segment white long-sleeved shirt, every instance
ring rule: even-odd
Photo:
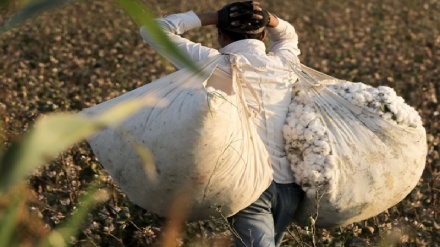
[[[239,69],[244,81],[243,89],[247,106],[253,111],[255,116],[253,120],[257,128],[257,132],[265,145],[272,162],[274,180],[278,183],[293,183],[294,179],[292,171],[284,149],[284,140],[282,132],[291,98],[291,89],[293,84],[297,79],[296,75],[289,70],[288,61],[298,62],[298,56],[300,52],[298,48],[298,37],[293,26],[280,18],[277,27],[268,29],[271,46],[267,55],[265,45],[262,41],[254,39],[247,39],[234,42],[218,50],[201,45],[179,36],[187,31],[201,26],[201,22],[198,16],[193,12],[189,12],[171,15],[157,21],[171,40],[185,53],[196,62],[201,61],[209,57],[223,53],[234,54],[236,58],[235,64]],[[178,68],[184,67],[177,60],[161,51],[161,43],[154,40],[145,28],[141,28],[141,35],[145,41],[160,52]],[[232,73],[230,60],[226,59],[220,63],[218,68],[230,75]],[[258,100],[254,97],[253,90],[256,94]]]

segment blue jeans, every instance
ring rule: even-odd
[[[253,203],[228,219],[230,225],[235,232],[233,233],[236,246],[257,247],[271,247],[280,245],[285,232],[287,228],[292,221],[296,210],[303,196],[303,192],[300,186],[294,183],[288,184],[280,184],[272,182],[268,189]]]

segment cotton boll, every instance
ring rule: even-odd
[[[354,106],[359,106],[357,107],[362,106],[362,103],[357,100],[353,98],[353,99],[350,100],[350,103]]]
[[[411,119],[410,117],[408,125],[411,127],[416,128],[417,126],[422,125],[422,122],[420,117],[419,116],[415,117],[416,116],[411,116]]]
[[[322,124],[319,118],[317,118],[313,119],[308,125],[308,128],[312,130],[314,130],[321,126],[322,126]]]
[[[296,139],[296,135],[295,137],[296,132],[293,131],[293,127],[292,129],[289,125],[284,125],[283,128],[283,135],[286,140]]]
[[[297,148],[301,146],[302,145],[298,139],[294,139],[290,141],[289,142],[290,147],[295,148]]]
[[[408,112],[403,109],[399,109],[396,114],[396,122],[401,123],[406,123],[408,118]]]
[[[310,104],[306,104],[305,106],[304,104],[303,112],[306,113],[313,113],[315,112],[315,108]]]
[[[307,142],[312,142],[314,137],[314,132],[308,128],[306,129],[305,129],[304,133],[304,137]]]
[[[346,95],[346,91],[342,89],[343,90],[339,90],[335,92],[340,96],[343,97]]]
[[[311,144],[316,146],[315,143],[322,141],[321,137],[320,137],[316,135],[315,134],[311,143]]]
[[[316,196],[317,190],[315,188],[311,187],[306,187],[306,189],[304,189],[304,191],[305,193],[308,198],[315,198]]]
[[[359,86],[355,83],[353,83],[348,89],[351,94],[352,94],[356,92],[359,90]]]
[[[298,123],[299,121],[299,120],[303,114],[303,112],[293,112],[292,117],[294,120],[292,120]]]
[[[320,126],[314,129],[315,134],[321,138],[325,137],[327,132],[326,133],[326,129],[323,125],[321,126]]]
[[[302,185],[303,183],[302,175],[296,174],[294,172],[294,179],[295,183],[299,184],[297,185]]]
[[[296,135],[298,139],[304,139],[304,133],[305,129],[302,125],[298,124],[299,125],[296,125],[294,129],[291,131],[293,131],[296,133],[295,137]]]
[[[315,164],[319,166],[321,171],[326,170],[324,169],[325,161],[325,156],[321,155],[318,155],[315,161]]]
[[[403,124],[408,125],[406,124],[407,122],[408,121],[404,121],[404,119],[402,115],[396,115],[396,120],[395,121],[399,124]]]
[[[306,112],[308,113],[304,113],[299,120],[299,122],[300,122],[302,126],[306,127],[310,122],[316,118],[316,114],[313,112]]]
[[[301,152],[302,152],[311,146],[306,142],[303,142],[302,145],[299,146]]]
[[[363,94],[362,94],[365,99],[366,102],[372,102],[374,99],[373,95],[369,92],[368,91],[364,91]]]
[[[294,117],[288,117],[286,120],[288,126],[292,129],[296,128],[296,127],[298,124],[298,122],[296,118]]]
[[[393,114],[389,112],[385,113],[382,115],[383,119],[388,120],[386,121],[391,121],[393,116]]]
[[[310,182],[311,180],[313,184],[313,181],[318,181],[319,177],[320,179],[321,173],[315,170],[310,170],[309,172],[309,176]]]
[[[295,175],[301,176],[299,177],[301,178],[305,178],[306,176],[306,170],[304,169],[304,165],[302,161],[299,160],[297,163],[291,163],[291,168]]]
[[[353,97],[352,93],[347,93],[342,97],[345,99],[349,101],[352,101]]]
[[[356,94],[353,96],[354,100],[355,100],[359,103],[356,105],[360,106],[363,105],[366,101],[365,96],[364,98],[363,94],[359,93],[357,94]]]
[[[319,139],[324,142],[329,143],[329,139],[327,134],[323,135],[321,135],[320,134]]]
[[[303,157],[305,161],[305,157],[306,157],[310,156],[314,154],[312,149],[314,148],[306,148],[302,151],[303,153]]]
[[[387,104],[386,107],[393,113],[394,113],[398,112],[398,108],[399,106],[397,104],[393,103],[389,104]]]
[[[367,89],[371,87],[363,83],[358,83],[359,85],[359,91],[363,91],[362,92],[367,90]]]
[[[295,167],[292,163],[291,168],[291,169],[294,175],[295,179],[295,180],[302,181],[304,177],[304,170],[302,170],[300,165],[295,165]]]
[[[327,184],[328,185],[335,182],[333,178],[337,178],[338,176],[338,174],[333,170],[331,171],[323,171],[322,174],[323,178],[324,176],[323,182]],[[330,187],[326,187],[329,189],[330,189]]]
[[[303,172],[301,171],[299,171],[293,170],[294,178],[295,182],[299,184],[302,184],[306,182],[306,177],[305,177]]]
[[[291,117],[288,117],[286,120],[286,124],[285,126],[289,127],[289,130],[292,131],[293,131],[293,130],[296,126],[297,123],[295,118]]]
[[[389,98],[393,98],[397,97],[397,95],[394,89],[391,88],[386,86],[379,86],[379,90],[383,90],[381,91]]]
[[[303,112],[304,106],[303,104],[299,104],[295,105],[293,109],[294,109],[294,112],[301,112],[299,113]]]
[[[373,103],[373,107],[380,110],[380,109],[382,105],[380,102],[377,101]]]
[[[307,159],[303,161],[303,165],[308,168],[312,166],[313,164],[313,160]]]
[[[320,174],[322,174],[323,170],[324,171],[323,167],[318,165],[315,163],[311,165],[309,170],[314,171]]]
[[[338,161],[339,160],[335,157],[337,156],[331,155],[329,155],[325,157],[325,163],[327,168],[332,170],[336,169]]]
[[[315,136],[315,138],[313,140],[313,145],[315,145],[317,147],[321,147],[325,145],[325,143],[322,139],[317,136]]]
[[[398,104],[404,104],[405,102],[403,98],[399,96],[397,98],[396,96],[395,102]]]
[[[320,154],[322,152],[323,148],[320,146],[313,146],[313,149],[312,149],[314,153]]]
[[[316,118],[310,123],[309,124],[308,128],[314,132],[316,138],[322,138],[325,134],[326,129],[321,120],[322,119]]]
[[[299,138],[296,132],[294,131],[296,130],[291,130],[293,131],[286,132],[284,135],[287,141],[288,139],[289,141],[290,142],[286,142],[289,143],[291,145],[295,145]]]
[[[374,98],[377,98],[379,93],[379,89],[376,88],[372,88],[368,91],[370,91]]]
[[[326,156],[330,154],[331,150],[330,145],[327,143],[325,141],[323,146],[321,146],[322,150],[321,151],[321,155]]]
[[[293,165],[296,165],[300,163],[301,161],[301,160],[298,155],[292,154],[288,154],[288,157],[290,161]]]
[[[302,102],[307,102],[308,97],[307,93],[303,91],[299,91],[296,95],[295,98],[297,101]]]

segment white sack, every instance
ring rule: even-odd
[[[246,112],[246,106],[242,98],[241,87],[233,81],[234,94],[228,95],[221,92],[205,89],[206,82],[212,73],[217,73],[216,68],[221,59],[229,59],[229,57],[220,55],[203,62],[203,75],[196,75],[188,69],[183,69],[116,98],[87,109],[83,113],[90,115],[99,114],[107,108],[129,99],[153,96],[161,98],[169,104],[165,107],[155,106],[147,106],[129,118],[116,129],[106,129],[88,140],[94,152],[106,170],[131,201],[152,212],[166,217],[178,194],[182,196],[177,207],[184,213],[189,206],[189,219],[206,219],[212,216],[220,216],[214,207],[219,207],[224,216],[229,216],[244,208],[257,199],[269,185],[272,179],[272,173],[267,152]],[[134,143],[140,143],[153,154],[157,173],[156,179],[147,175],[143,163],[134,147]]]
[[[296,181],[307,193],[294,219],[301,225],[310,225],[310,216],[317,217],[316,227],[335,227],[342,226],[377,215],[404,199],[417,184],[424,168],[427,151],[426,134],[420,116],[388,87],[373,88],[361,83],[354,83],[336,79],[303,66],[294,68],[300,80],[294,85],[292,99],[284,131],[286,142],[286,150],[294,172]]]

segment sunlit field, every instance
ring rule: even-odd
[[[401,202],[373,218],[336,229],[317,229],[315,233],[308,228],[291,225],[285,241],[285,246],[440,246],[440,75],[440,1],[432,0],[337,1],[333,0],[299,1],[272,0],[260,3],[271,12],[293,24],[299,36],[300,59],[303,64],[337,78],[376,86],[383,85],[391,87],[420,113],[427,132],[428,148],[426,167],[416,188]],[[143,42],[138,27],[120,7],[111,1],[78,1],[46,13],[0,35],[0,139],[5,139],[5,147],[21,138],[38,117],[46,113],[66,111],[75,112],[115,97],[146,84],[174,71],[174,67]],[[231,246],[231,236],[226,223],[220,219],[210,221],[188,222],[181,228],[131,203],[117,187],[103,169],[86,142],[80,142],[31,174],[27,180],[29,188],[25,194],[28,202],[22,205],[22,216],[17,227],[22,246],[31,246],[73,213],[78,205],[78,200],[87,186],[95,181],[110,191],[109,199],[89,213],[77,236],[71,239],[73,246],[163,246],[170,243],[180,246]],[[216,10],[228,2],[210,0],[188,1],[149,1],[143,1],[154,16],[158,17],[178,12]],[[213,26],[189,32],[184,36],[208,46],[218,48],[216,31]],[[0,24],[4,22],[16,12],[18,6],[11,4],[0,9]],[[0,198],[0,208],[7,204],[9,198]],[[174,229],[183,229],[174,235]]]

